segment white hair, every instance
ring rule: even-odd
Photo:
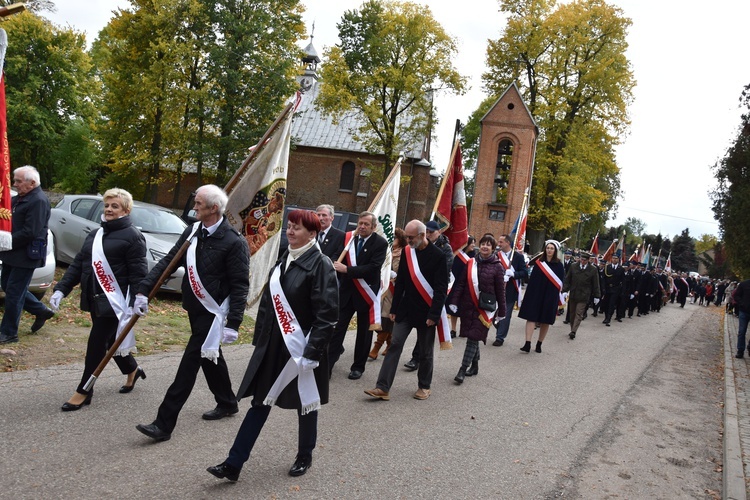
[[[201,194],[209,207],[213,206],[217,206],[220,215],[224,214],[228,201],[228,197],[225,191],[217,186],[212,184],[207,185],[203,185],[196,190],[196,195]]]
[[[41,186],[40,177],[38,170],[34,167],[30,165],[26,165],[18,168],[14,172],[14,174],[23,174],[24,180],[29,181],[35,181],[37,186]]]

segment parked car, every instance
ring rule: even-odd
[[[51,231],[47,231],[47,253],[45,266],[35,269],[28,290],[36,297],[41,300],[44,296],[47,290],[52,286],[54,279],[56,264],[54,253],[54,241]],[[0,287],[0,298],[6,296]],[[0,260],[0,265],[3,263]]]
[[[103,201],[101,195],[66,195],[52,208],[49,225],[54,241],[56,259],[61,262],[72,263],[75,257],[80,250],[87,235],[93,230],[99,228],[103,211]],[[169,209],[156,205],[135,201],[130,215],[134,225],[139,228],[145,237],[147,249],[147,260],[149,270],[168,253],[184,230],[187,225]],[[180,266],[172,276],[165,281],[160,289],[164,291],[180,293],[184,269]]]

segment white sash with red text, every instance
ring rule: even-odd
[[[539,260],[537,263],[537,267],[541,270],[554,286],[557,288],[559,297],[559,305],[564,307],[565,302],[561,293],[559,293],[561,290],[563,285],[562,281],[552,270],[546,262]]]
[[[431,308],[434,291],[431,286],[421,272],[416,255],[416,251],[411,246],[407,246],[404,250],[407,265],[412,281],[423,299]],[[440,350],[446,350],[452,348],[449,323],[444,306],[441,311],[440,318],[437,324],[438,339],[440,343]]]
[[[298,393],[300,398],[302,415],[320,409],[321,405],[320,398],[313,371],[305,371],[301,368],[304,351],[308,340],[291,307],[280,284],[281,270],[281,263],[273,271],[268,285],[272,300],[276,319],[280,329],[285,344],[291,356],[274,383],[262,404],[270,406],[274,405],[279,396],[284,389],[294,378],[298,378]]]
[[[186,255],[186,271],[191,289],[198,300],[210,313],[214,314],[215,317],[211,325],[207,336],[201,348],[201,357],[208,359],[216,364],[218,363],[219,351],[223,328],[229,311],[229,297],[226,297],[220,307],[218,304],[202,284],[200,277],[197,271],[196,260],[196,245],[190,245],[187,250]],[[192,238],[196,233],[201,222],[196,222],[192,232],[188,240]]]
[[[500,261],[503,266],[504,270],[510,269],[516,271],[512,267],[511,263],[502,251],[498,251],[497,254]],[[513,285],[516,289],[517,293],[517,303],[520,308],[521,300],[521,291],[517,281],[513,276],[509,279],[512,280]]]
[[[117,337],[131,318],[126,313],[130,297],[128,288],[127,296],[124,296],[109,264],[103,249],[103,229],[99,228],[95,235],[92,247],[92,267],[94,275],[101,288],[105,294],[118,320],[118,325],[116,335]],[[135,340],[135,333],[132,328],[120,345],[114,356],[125,356],[132,352],[137,352]]]
[[[372,330],[374,325],[378,330],[380,326],[381,311],[380,308],[380,289],[377,295],[372,290],[368,283],[362,278],[352,280],[356,288],[369,307],[369,322]],[[346,234],[345,246],[348,246],[348,250],[347,255],[350,267],[357,267],[356,254],[356,249],[354,244],[348,244],[352,240],[355,232],[351,231]]]
[[[480,292],[479,288],[478,267],[475,259],[472,259],[467,262],[467,280],[472,286],[468,287],[470,292],[471,299],[479,313],[479,318],[481,323],[488,328],[492,325],[492,319],[495,315],[497,311],[497,307],[491,312],[481,308],[479,305],[479,300]]]

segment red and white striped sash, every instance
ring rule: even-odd
[[[407,266],[413,283],[424,301],[431,307],[434,293],[433,289],[421,272],[416,255],[416,252],[410,245],[404,249]],[[441,311],[440,319],[437,324],[437,332],[441,350],[452,349],[449,323],[444,306]]]
[[[380,324],[381,311],[380,308],[380,290],[377,295],[363,278],[353,279],[352,280],[356,288],[369,307],[369,323],[371,326]],[[345,245],[348,249],[347,256],[349,266],[356,267],[357,265],[355,245],[350,243],[354,236],[354,231],[346,232]]]
[[[562,288],[563,284],[561,279],[555,274],[546,262],[540,260],[537,262],[537,266],[557,289],[559,297],[559,305],[563,306],[565,302],[560,292]]]

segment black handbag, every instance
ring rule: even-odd
[[[494,294],[487,292],[480,292],[479,297],[479,307],[484,310],[491,311],[496,310],[497,306],[496,296]]]
[[[99,294],[94,294],[92,298],[93,298],[93,304],[91,304],[91,309],[94,314],[98,317],[117,317],[105,293],[101,293]]]

